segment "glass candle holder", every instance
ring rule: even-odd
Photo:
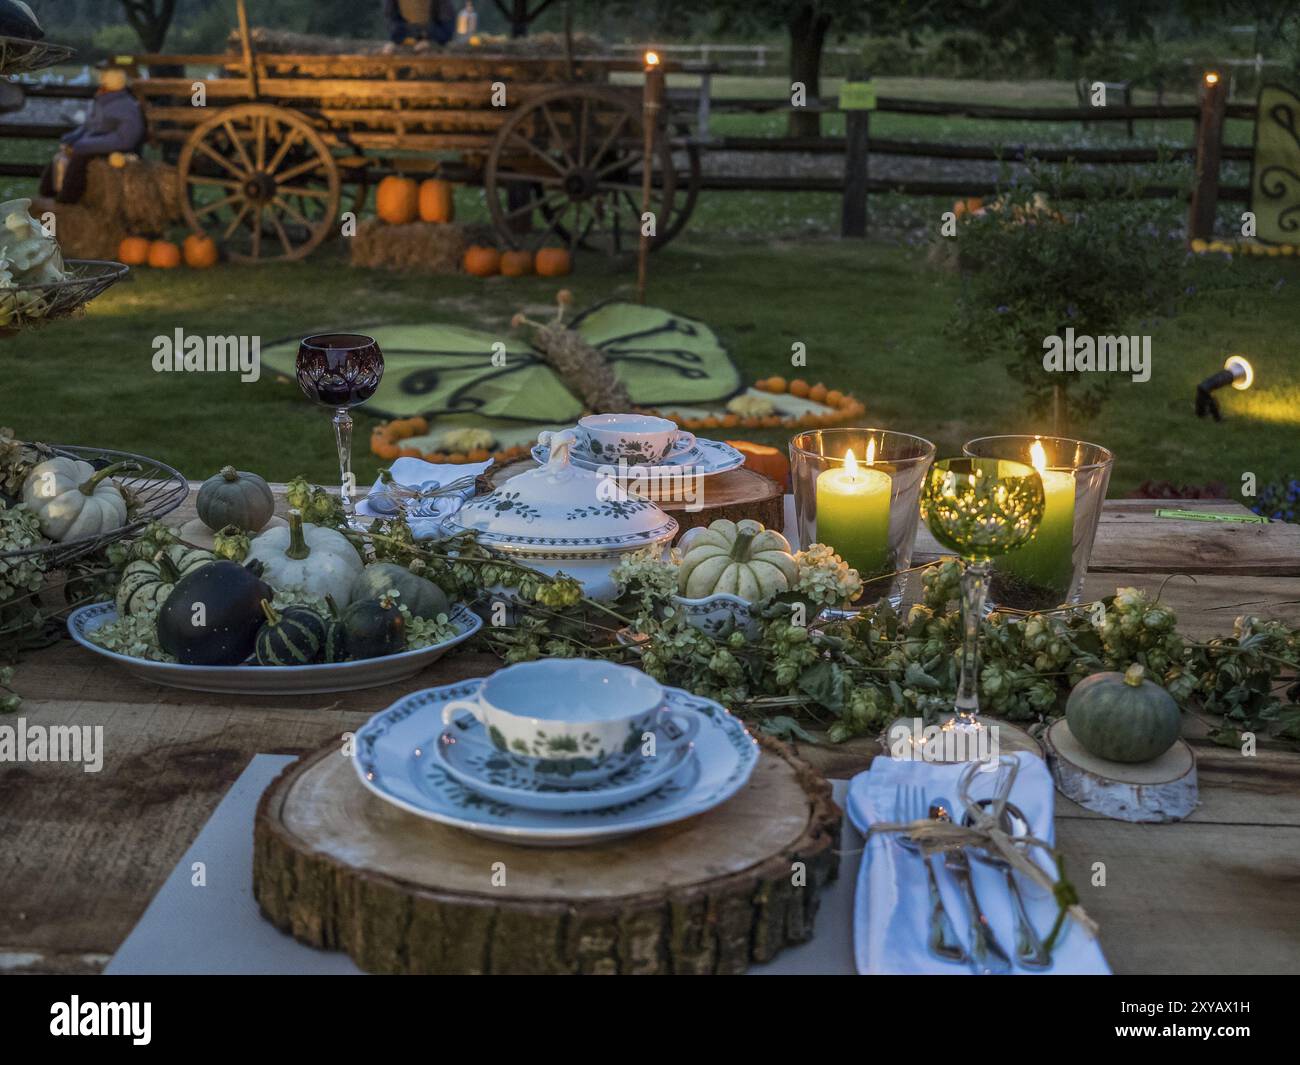
[[[1074,605],[1081,601],[1084,581],[1114,461],[1113,453],[1098,445],[1064,437],[1021,435],[979,437],[964,444],[963,453],[971,457],[1007,460],[1033,465],[1044,482],[1045,511],[1034,539],[993,561],[989,598],[994,607],[1030,611]]]
[[[907,575],[897,573],[910,567],[919,515],[919,492],[936,451],[934,443],[914,435],[873,428],[837,428],[800,432],[789,444],[797,532],[801,548],[817,542],[830,546],[863,577],[864,589],[857,606],[864,606],[885,598],[898,608],[905,592]]]

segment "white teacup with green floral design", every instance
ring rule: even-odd
[[[608,775],[619,770],[640,752],[647,733],[652,733],[667,711],[662,686],[640,670],[598,660],[574,659],[547,659],[510,665],[485,679],[474,698],[448,701],[443,710],[444,723],[450,725],[457,715],[468,712],[482,724],[491,743],[525,768],[554,776]],[[698,728],[698,720],[690,714],[686,736],[677,738],[676,743],[688,741]]]
[[[630,413],[606,413],[584,416],[578,423],[579,431],[589,457],[604,463],[615,464],[621,461],[631,465],[654,465],[661,462],[677,447],[684,449],[695,446],[695,436],[691,433],[679,430],[674,422],[661,417]]]

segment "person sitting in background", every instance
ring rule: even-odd
[[[80,126],[62,137],[60,151],[42,175],[40,189],[42,196],[54,196],[61,204],[78,202],[85,190],[87,168],[92,158],[119,152],[135,152],[144,142],[146,131],[145,121],[139,103],[128,90],[126,72],[111,66],[101,73],[98,91],[91,105],[89,116]]]
[[[384,0],[384,13],[389,25],[392,45],[413,44],[418,48],[427,48],[429,40],[441,45],[447,43],[455,34],[456,13],[452,0]]]

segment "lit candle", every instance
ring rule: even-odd
[[[888,474],[874,467],[875,444],[873,439],[868,446],[865,468],[859,466],[851,449],[847,452],[843,466],[828,469],[819,474],[816,484],[816,532],[818,541],[831,547],[853,568],[866,578],[888,573],[890,564],[889,537],[889,521],[892,480]]]
[[[1068,593],[1073,571],[1073,533],[1076,484],[1073,471],[1048,469],[1045,451],[1040,441],[1035,441],[1030,450],[1032,464],[1042,478],[1045,500],[1044,513],[1035,536],[1028,542],[999,559],[996,568],[1030,585],[1053,592],[1063,601]]]

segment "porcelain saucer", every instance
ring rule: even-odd
[[[683,474],[709,476],[726,472],[744,466],[744,456],[732,446],[723,442],[698,438],[694,446],[672,454],[661,464],[630,466],[626,468],[630,477],[679,477]],[[618,465],[595,459],[583,450],[575,449],[569,454],[572,465],[592,471],[621,470]],[[549,448],[538,443],[530,450],[534,460],[544,465],[549,459]]]

